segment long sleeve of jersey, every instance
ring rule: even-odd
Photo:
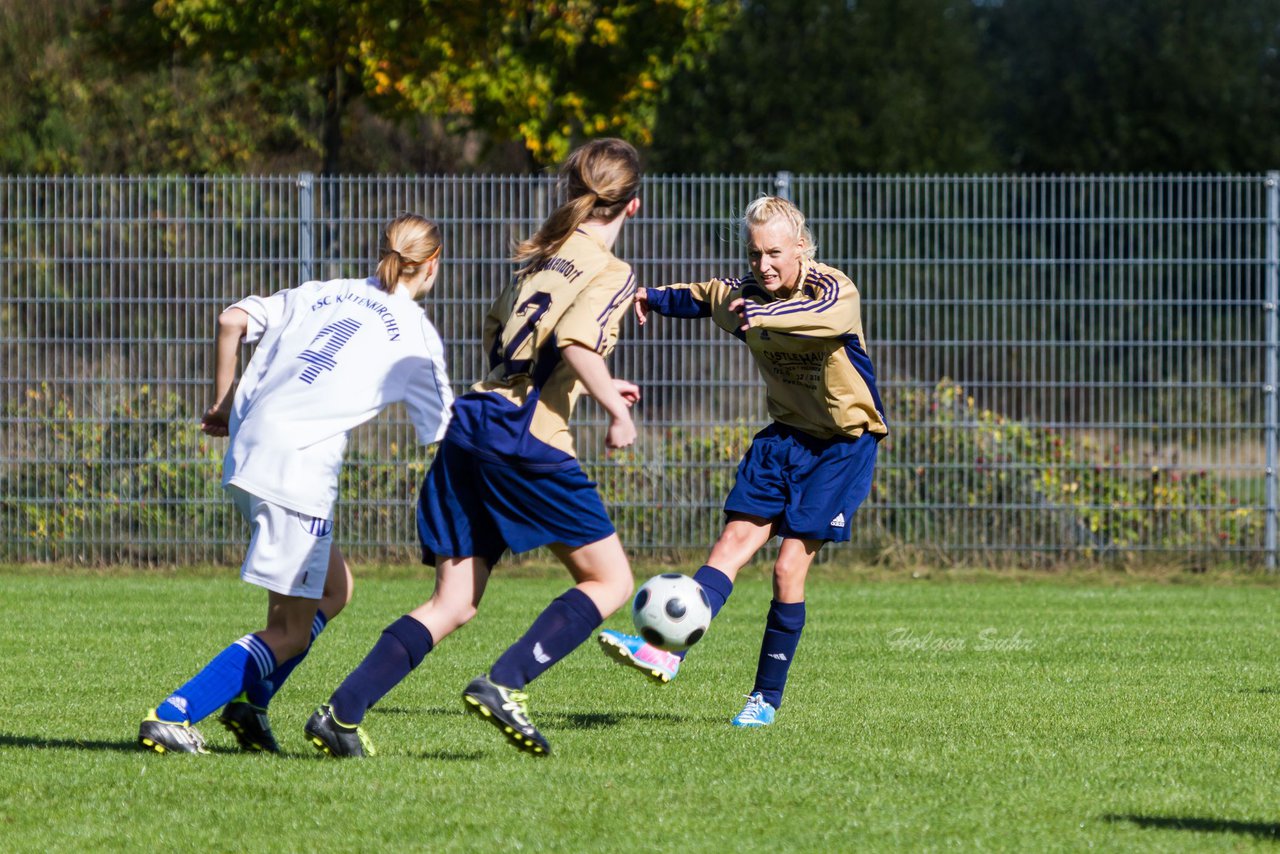
[[[676,284],[665,287],[646,289],[649,308],[661,315],[688,319],[712,316],[712,302],[717,301],[714,286],[717,280],[709,282],[690,284]]]
[[[688,319],[709,317],[721,328],[733,334],[741,324],[741,317],[728,310],[728,305],[741,294],[744,280],[727,278],[695,283],[678,283],[667,286],[646,289],[649,308],[660,315]]]

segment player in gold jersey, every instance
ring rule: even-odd
[[[650,312],[685,318],[706,317],[747,344],[765,382],[771,424],[757,434],[739,466],[737,480],[725,503],[726,524],[707,561],[694,575],[707,594],[714,618],[730,594],[737,572],[776,534],[782,542],[773,569],[773,599],[767,617],[755,682],[742,711],[732,721],[736,726],[757,727],[773,723],[805,620],[805,578],[814,558],[826,541],[849,541],[854,513],[870,492],[878,442],[888,431],[861,322],[859,291],[841,271],[814,261],[814,243],[801,212],[787,200],[765,196],[747,206],[741,225],[751,271],[748,276],[637,290],[636,313],[642,325]],[[657,681],[666,683],[676,675],[684,656],[657,649],[637,637],[606,629],[598,637],[604,651],[617,661],[635,667]]]
[[[567,421],[583,390],[598,402],[609,418],[605,442],[610,449],[627,447],[637,436],[628,409],[640,396],[637,385],[612,378],[604,360],[617,342],[620,323],[631,307],[636,287],[628,265],[612,255],[612,246],[626,220],[639,211],[639,167],[636,149],[621,140],[602,138],[576,149],[560,171],[568,198],[516,252],[519,271],[488,312],[483,330],[489,374],[455,402],[448,430],[422,485],[417,520],[424,562],[436,564],[436,587],[431,599],[387,627],[375,647],[306,725],[315,747],[332,755],[363,755],[369,751],[359,726],[367,709],[405,677],[439,641],[473,618],[494,565],[508,548],[516,553],[547,545],[568,568],[576,584],[546,607],[526,633],[462,692],[467,709],[496,725],[517,748],[538,755],[547,755],[551,747],[529,720],[524,686],[588,639],[605,618],[629,600],[634,585],[629,562],[597,491],[576,459]]]

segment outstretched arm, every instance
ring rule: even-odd
[[[214,403],[203,415],[201,428],[206,434],[214,436],[228,436],[229,417],[234,394],[234,389],[240,344],[248,329],[249,315],[241,308],[231,307],[219,314],[216,340],[214,390]]]
[[[639,388],[627,383],[620,388],[610,373],[603,357],[593,349],[572,342],[561,349],[563,357],[577,375],[588,393],[599,403],[609,416],[605,444],[608,449],[619,449],[631,445],[637,437],[637,432],[628,410],[630,406],[639,396]]]

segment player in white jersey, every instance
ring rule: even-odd
[[[634,582],[626,555],[596,488],[579,465],[568,426],[574,404],[585,390],[608,415],[607,448],[625,448],[637,435],[627,408],[640,396],[636,385],[611,377],[604,359],[612,349],[636,288],[628,265],[612,255],[611,248],[626,220],[639,210],[639,169],[636,149],[621,140],[600,138],[575,150],[561,170],[568,198],[516,252],[520,270],[487,312],[484,335],[489,374],[455,402],[452,421],[423,484],[417,512],[424,561],[436,565],[436,588],[430,600],[387,626],[369,654],[307,722],[306,729],[317,749],[334,756],[364,756],[371,750],[360,726],[367,710],[418,666],[435,645],[474,616],[492,570],[503,554],[547,545],[565,565],[576,583],[541,612],[525,634],[462,692],[467,709],[498,727],[518,749],[545,756],[549,744],[528,719],[525,686],[589,638],[601,622],[629,599]]]
[[[215,402],[203,416],[202,429],[210,435],[231,437],[224,462],[223,485],[253,530],[240,577],[269,591],[266,628],[238,639],[146,716],[140,727],[139,744],[157,752],[204,753],[204,740],[193,725],[221,706],[220,720],[245,749],[278,752],[266,712],[270,699],[308,651],[313,640],[351,599],[351,572],[333,538],[333,510],[348,433],[393,403],[404,402],[422,444],[436,443],[444,434],[452,401],[441,339],[416,300],[430,292],[440,268],[441,238],[437,225],[419,216],[407,213],[385,226],[377,272],[371,278],[314,281],[264,297],[250,296],[220,313],[216,343]],[[235,374],[241,342],[258,344],[236,387]]]

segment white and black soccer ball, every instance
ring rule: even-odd
[[[647,580],[637,592],[633,604],[632,614],[635,627],[644,640],[651,645],[672,652],[686,650],[703,637],[711,621],[711,607],[705,592],[693,578],[679,573],[665,573]]]

